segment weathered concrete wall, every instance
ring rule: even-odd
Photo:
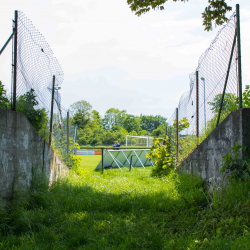
[[[210,178],[222,178],[220,172],[222,160],[222,156],[230,152],[230,147],[234,147],[237,140],[239,144],[250,148],[250,109],[242,109],[237,111],[232,112],[201,144],[179,165],[179,169],[185,171],[189,173],[198,173],[208,184]]]
[[[0,196],[3,198],[7,198],[11,197],[13,188],[29,187],[32,179],[32,168],[39,172],[41,172],[45,174],[48,181],[53,182],[60,175],[65,175],[68,169],[67,167],[50,146],[47,142],[42,139],[38,133],[29,122],[23,114],[9,110],[1,109],[0,107]]]

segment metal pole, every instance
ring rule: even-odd
[[[149,136],[148,134],[147,143],[147,147],[149,147]]]
[[[127,146],[127,134],[126,136],[126,148]]]
[[[103,158],[103,154],[104,152],[102,147],[102,175],[104,171],[104,163]]]
[[[205,133],[206,131],[206,108],[205,95],[205,78],[202,77],[201,80],[203,80],[204,86],[204,115],[205,129]]]
[[[178,108],[176,108],[176,160],[178,163],[178,152],[179,148],[178,141]]]
[[[49,144],[51,147],[52,134],[53,118],[53,111],[54,101],[54,97],[55,81],[55,75],[53,75],[52,91],[51,107],[51,111],[50,124],[50,131],[49,140]]]
[[[237,29],[236,27],[237,35],[237,41],[238,59],[238,79],[239,97],[239,107],[241,110],[242,106],[242,76],[241,59],[241,47],[240,30],[240,11],[239,4],[236,4],[236,8],[237,24]]]
[[[59,125],[60,121],[59,114],[58,115],[58,147],[60,147],[60,130]]]
[[[131,171],[132,161],[132,157],[134,156],[131,156],[130,164],[129,171]]]
[[[15,10],[15,29],[14,44],[14,67],[13,84],[13,108],[12,106],[13,111],[16,111],[16,107],[17,91],[16,92],[17,84],[17,46],[18,30],[18,12],[19,11]]]
[[[196,71],[196,132],[197,142],[197,146],[199,143],[199,73],[200,72]]]
[[[69,111],[67,111],[67,154],[69,157]]]
[[[15,34],[15,30],[13,28],[13,32],[9,38],[0,51],[0,56],[4,50],[14,35]]]
[[[234,38],[234,39],[232,47],[230,59],[229,63],[226,77],[223,91],[221,99],[220,107],[219,111],[218,116],[216,127],[219,125],[219,122],[222,108],[223,104],[224,98],[225,93],[227,84],[230,71],[231,64],[233,56],[235,44],[236,42],[236,32]]]

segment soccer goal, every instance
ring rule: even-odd
[[[136,146],[141,147],[152,147],[154,143],[153,140],[157,138],[153,137],[148,136],[150,135],[144,136],[138,136],[126,135],[126,147],[131,147],[129,146],[138,147]],[[165,138],[160,138],[163,139]]]

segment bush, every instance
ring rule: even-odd
[[[176,163],[175,158],[172,154],[170,148],[170,144],[168,141],[168,137],[165,138],[167,139],[156,139],[154,140],[154,144],[149,154],[147,154],[147,158],[155,163],[155,166],[152,171],[152,176],[160,176],[167,175],[176,168]],[[161,145],[160,142],[162,142],[166,145]]]
[[[38,105],[38,101],[36,99],[34,88],[29,91],[19,97],[17,103],[17,111],[25,115],[26,117],[38,132],[42,129],[46,129],[47,128],[48,120],[47,113],[45,109],[46,108],[37,109],[33,108]]]

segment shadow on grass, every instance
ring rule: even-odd
[[[52,185],[49,190],[43,186],[33,188],[32,192],[17,195],[13,202],[5,209],[1,209],[0,220],[1,240],[0,249],[188,249],[198,249],[205,246],[209,247],[221,243],[223,247],[227,242],[220,239],[216,230],[220,228],[219,219],[210,223],[211,219],[218,215],[211,209],[204,209],[203,203],[206,198],[201,190],[202,186],[200,179],[185,175],[173,176],[168,180],[162,180],[151,178],[137,178],[135,173],[131,174],[131,179],[124,174],[120,179],[113,176],[115,172],[109,172],[110,176],[88,175],[83,178],[73,175]],[[229,249],[227,248],[213,248],[217,249]],[[209,241],[203,241],[207,237]]]

